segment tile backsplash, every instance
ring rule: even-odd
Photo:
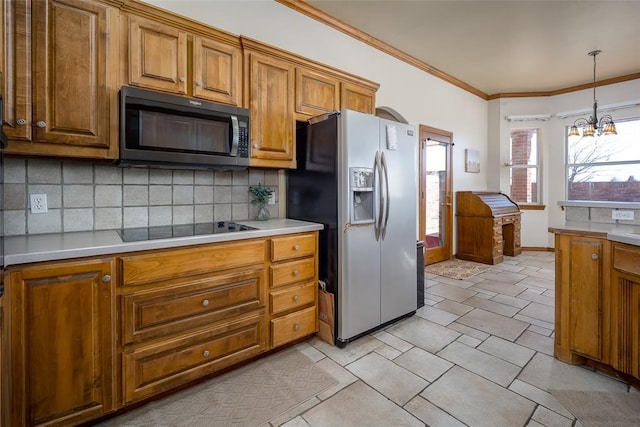
[[[565,217],[567,221],[594,222],[600,223],[619,224],[640,225],[640,209],[619,209],[607,207],[565,206]],[[617,220],[612,218],[612,214],[613,210],[630,211],[634,212],[634,220]]]
[[[278,170],[251,169],[239,171],[179,170],[144,168],[122,168],[109,164],[64,160],[5,158],[4,177],[4,235],[16,235],[63,232],[99,230],[162,225],[185,224],[227,220],[241,220],[249,218],[253,215],[248,189],[250,185],[261,184],[275,189],[278,185]],[[48,209],[46,213],[30,213],[29,194],[46,194]],[[278,205],[268,205],[272,217],[278,217]]]

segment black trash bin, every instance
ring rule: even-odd
[[[417,263],[417,307],[418,309],[424,306],[424,245],[424,241],[417,241],[417,255],[416,259]]]

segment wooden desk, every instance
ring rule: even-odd
[[[521,253],[521,244],[520,240],[521,228],[521,213],[516,203],[511,200],[507,195],[497,192],[483,192],[461,191],[456,193],[457,245],[456,258],[489,264],[496,264],[502,262],[505,255],[516,256]]]

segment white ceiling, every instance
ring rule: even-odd
[[[478,0],[415,0],[411,1],[395,0],[376,1],[362,0],[306,0],[307,3],[356,28],[487,94],[554,91],[593,82],[593,60],[587,53],[598,48],[603,51],[597,58],[597,81],[640,73],[640,0],[620,1],[616,0],[594,1],[547,0],[543,1],[517,0],[488,1]]]

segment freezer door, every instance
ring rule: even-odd
[[[365,168],[369,170],[375,168],[375,155],[379,148],[379,118],[349,110],[342,110],[339,121],[339,155],[338,162],[339,178],[338,182],[339,194],[339,221],[338,236],[339,248],[338,319],[338,339],[344,341],[378,326],[380,321],[380,244],[375,240],[374,223],[354,224],[350,222],[352,201],[349,178],[349,168]],[[378,190],[376,185],[374,191],[376,199]],[[373,181],[377,184],[377,175]]]
[[[417,271],[416,261],[418,176],[417,171],[417,133],[414,126],[381,119],[380,124],[380,150],[388,190],[384,214],[381,247],[381,322],[384,323],[417,310],[417,298],[416,293]]]

